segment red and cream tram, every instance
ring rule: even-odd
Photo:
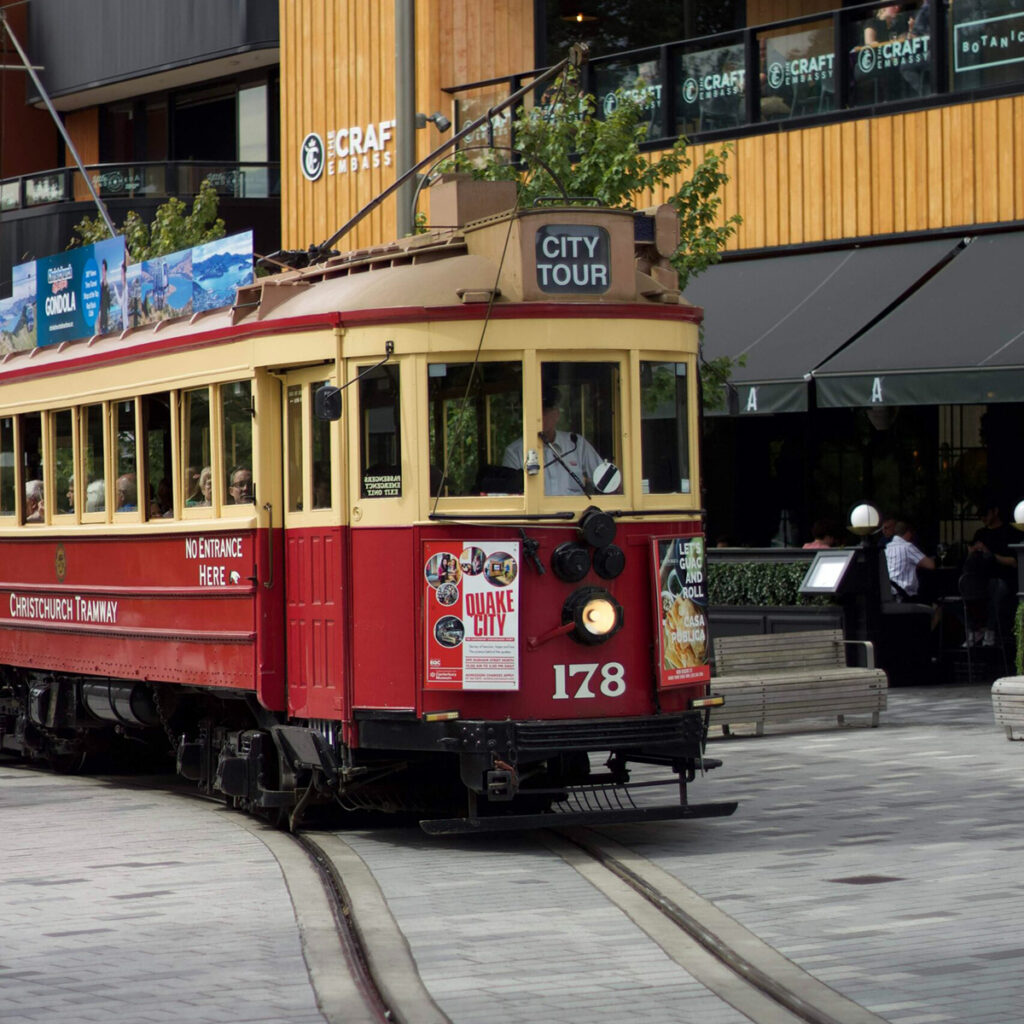
[[[703,757],[709,692],[698,446],[697,350],[701,311],[683,301],[666,257],[677,244],[678,223],[667,208],[646,215],[579,207],[514,210],[499,185],[492,217],[265,278],[239,291],[236,306],[82,341],[8,354],[0,366],[0,749],[67,766],[145,743],[175,750],[180,773],[243,808],[297,818],[310,803],[337,802],[347,808],[416,809],[431,831],[509,827],[546,821],[632,820],[731,813],[733,804],[687,804],[687,785],[712,763]],[[662,765],[673,795],[667,804],[638,798],[629,764]]]

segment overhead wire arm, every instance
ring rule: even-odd
[[[443,153],[484,124],[490,125],[494,116],[516,103],[531,91],[551,80],[571,66],[580,67],[586,59],[587,47],[583,44],[574,44],[570,49],[569,56],[514,93],[463,128],[410,168],[348,220],[336,233],[315,248],[321,259],[344,235],[421,170],[435,162]]]

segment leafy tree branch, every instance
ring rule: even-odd
[[[176,197],[171,197],[156,210],[152,223],[148,225],[136,211],[129,211],[119,231],[125,238],[130,261],[134,263],[177,252],[224,237],[226,230],[225,223],[218,215],[219,197],[216,189],[209,179],[204,179],[189,211],[185,202]],[[102,218],[85,216],[73,229],[73,237],[67,248],[92,244],[108,238],[109,233]]]

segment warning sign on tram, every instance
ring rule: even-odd
[[[519,543],[512,541],[492,543],[447,541],[435,541],[424,544],[424,617],[426,644],[426,686],[430,689],[470,690],[517,690],[519,685],[519,628],[518,597]]]

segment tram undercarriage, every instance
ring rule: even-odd
[[[0,682],[0,749],[65,770],[84,770],[134,750],[134,763],[152,770],[161,761],[211,795],[219,795],[238,808],[295,828],[313,808],[336,806],[344,810],[416,815],[425,831],[434,834],[725,815],[735,811],[735,803],[688,804],[687,783],[721,762],[703,757],[704,718],[694,711],[657,718],[551,722],[454,720],[432,723],[380,714],[359,720],[360,749],[352,749],[336,742],[325,724],[283,724],[246,696],[230,697],[124,680],[104,680],[7,669]],[[633,781],[630,766],[640,764],[666,768],[665,777]],[[676,802],[652,804],[649,793],[667,785],[678,795]],[[593,769],[590,756],[604,758],[601,768]]]

